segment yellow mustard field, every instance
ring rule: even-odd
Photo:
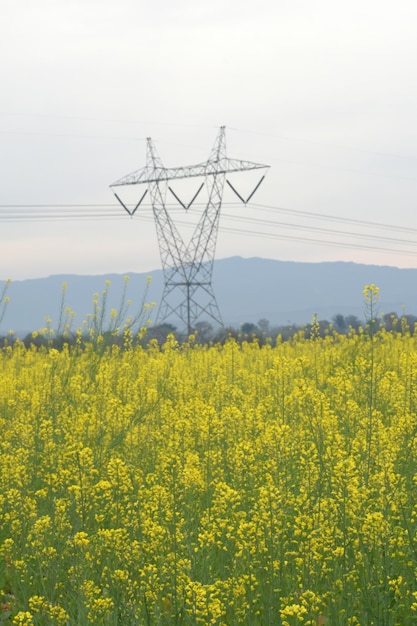
[[[102,347],[26,348],[18,342],[0,353],[0,524],[1,586],[0,623],[19,625],[265,625],[408,625],[417,623],[417,339],[404,329],[400,332],[364,332],[305,339],[301,333],[290,341],[261,347],[255,342],[228,341],[222,346],[179,345],[171,337],[163,347]]]

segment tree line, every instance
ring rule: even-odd
[[[224,343],[228,338],[233,338],[238,342],[257,341],[259,345],[272,344],[278,341],[288,341],[302,334],[307,339],[313,336],[322,338],[334,333],[346,335],[362,328],[365,333],[369,331],[370,322],[364,323],[355,315],[345,315],[338,313],[329,320],[313,319],[310,323],[300,324],[272,325],[269,320],[262,318],[257,323],[251,322],[242,323],[238,328],[230,326],[215,329],[208,321],[197,322],[190,337],[182,334],[175,325],[168,323],[150,326],[135,333],[114,332],[113,330],[103,330],[95,337],[88,333],[70,332],[56,334],[50,331],[29,333],[20,340],[27,348],[32,345],[36,347],[47,346],[61,349],[65,345],[77,345],[84,346],[91,342],[103,346],[115,345],[122,347],[128,345],[148,345],[152,342],[161,346],[172,336],[179,344],[187,342],[202,344]],[[413,335],[417,326],[417,316],[408,314],[400,316],[394,312],[376,317],[372,322],[372,332],[384,329],[389,332],[409,333]],[[13,336],[0,336],[0,346],[4,347],[18,340]]]

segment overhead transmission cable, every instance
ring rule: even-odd
[[[56,204],[0,205],[0,221],[14,222],[44,220],[51,221],[95,219],[99,217],[103,219],[120,219],[125,217],[117,210],[119,205],[111,204]],[[240,223],[258,224],[273,227],[314,232],[320,234],[338,235],[338,237],[359,238],[396,244],[417,245],[417,241],[384,236],[373,233],[368,234],[349,231],[340,231],[333,229],[273,220],[261,219],[243,215],[236,216],[223,212],[222,218]],[[264,238],[280,239],[335,246],[375,250],[398,254],[417,254],[415,251],[362,244],[311,238],[272,232],[263,232],[243,229],[231,226],[223,226],[223,230],[227,232]],[[374,228],[387,229],[410,233],[417,233],[417,229],[388,224],[335,216],[268,205],[251,204],[251,207],[270,212],[276,212],[322,220],[328,220]],[[152,222],[151,207],[144,207],[144,211],[138,213],[135,217]],[[196,225],[182,220],[176,220],[177,225],[192,228]],[[236,203],[223,203],[227,207],[235,207]],[[175,207],[173,211],[182,213],[182,209]],[[60,213],[56,213],[56,209],[60,209]]]
[[[77,219],[81,216],[104,217],[111,216],[125,218],[118,209],[118,205],[113,204],[56,204],[0,205],[0,220],[25,220],[29,218],[48,219],[52,217],[59,219],[63,218],[68,219],[72,218]],[[413,232],[417,233],[417,228],[415,228],[343,217],[320,213],[299,210],[269,205],[251,204],[251,207],[262,211],[283,213],[297,216],[310,217],[314,219],[336,221],[340,223],[347,223],[376,228],[395,230],[409,233]],[[223,212],[223,217],[239,221],[265,223],[272,225],[297,228],[297,229],[316,230],[339,234],[350,234],[354,236],[372,236],[361,233],[343,233],[335,230],[272,220],[267,220],[245,216],[234,216]],[[239,203],[224,203],[223,206],[232,207]],[[151,207],[144,206],[142,210],[151,211]],[[379,235],[371,235],[377,238],[386,239]],[[182,209],[178,207],[177,212],[182,212]],[[60,213],[56,214],[56,209],[60,209]],[[385,238],[389,241],[393,238]],[[408,241],[406,240],[394,240],[398,241]],[[171,211],[176,209],[171,207]],[[88,209],[88,214],[84,209]]]
[[[283,213],[293,215],[297,215],[314,219],[334,221],[341,223],[348,223],[377,228],[401,231],[409,233],[413,232],[417,233],[417,228],[410,227],[345,217],[303,210],[291,209],[278,206],[251,203],[249,207],[263,211]],[[37,214],[41,220],[44,217],[42,213],[53,212],[57,209],[69,209],[73,210],[74,218],[78,218],[79,210],[85,213],[84,209],[92,209],[96,217],[95,210],[119,209],[119,205],[114,203],[110,204],[99,203],[81,204],[68,204],[58,203],[56,204],[0,204],[0,221],[5,217],[11,216],[18,218],[26,219],[26,212],[22,212],[21,215],[10,212],[16,209],[28,209],[27,213],[32,210],[42,209],[42,211],[34,212],[34,218]],[[228,203],[223,203],[223,207],[234,207],[240,204],[230,202]],[[151,211],[151,207],[144,205],[143,209]],[[115,216],[125,217],[118,211]],[[167,205],[172,211],[173,205]],[[199,207],[198,202],[194,206]],[[102,215],[99,212],[98,218]],[[180,213],[182,209],[178,207]]]
[[[256,204],[251,204],[252,207],[260,210],[285,213],[318,219],[334,221],[344,223],[348,223],[379,228],[409,232],[417,232],[417,228],[414,228],[391,224],[356,219],[354,218],[346,218],[338,216],[301,210],[289,209],[282,207],[270,205]]]

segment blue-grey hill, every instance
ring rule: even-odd
[[[246,322],[257,323],[260,318],[268,319],[272,326],[308,323],[316,312],[320,319],[331,319],[335,314],[354,315],[363,320],[364,310],[362,290],[365,285],[374,283],[380,287],[380,313],[391,312],[417,314],[417,269],[402,269],[390,266],[380,266],[341,262],[305,263],[255,258],[232,257],[215,261],[213,277],[213,286],[225,325],[237,326]],[[108,309],[119,307],[124,282],[122,274],[100,275],[53,275],[46,278],[13,281],[9,288],[10,301],[0,329],[0,334],[6,334],[10,328],[20,335],[45,327],[45,316],[52,318],[52,327],[57,327],[61,298],[61,288],[64,281],[68,284],[65,303],[76,313],[73,327],[77,328],[93,309],[92,301],[94,292],[102,293],[107,279],[112,282],[109,290]],[[163,278],[161,269],[145,273],[125,272],[129,277],[128,297],[133,301],[132,310],[139,306],[146,288],[146,277],[152,275],[152,281],[145,300],[159,302],[162,294]]]

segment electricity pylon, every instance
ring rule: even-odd
[[[225,181],[244,204],[248,203],[264,178],[264,174],[246,200],[241,196],[226,176],[231,173],[259,169],[265,169],[270,166],[239,160],[231,159],[226,156],[225,127],[221,126],[208,160],[196,165],[165,169],[151,139],[147,137],[147,153],[146,166],[124,177],[112,184],[111,188],[133,185],[147,185],[134,209],[129,209],[114,190],[114,195],[131,217],[132,217],[149,191],[151,201],[159,246],[164,278],[164,290],[157,316],[158,324],[173,318],[179,318],[189,335],[195,327],[196,322],[207,316],[222,327],[222,319],[212,287],[212,274],[224,185]],[[187,212],[205,186],[207,193],[207,202],[188,245],[184,241],[167,209],[166,197],[169,191]],[[190,203],[184,204],[170,185],[170,181],[187,178],[203,178]]]

